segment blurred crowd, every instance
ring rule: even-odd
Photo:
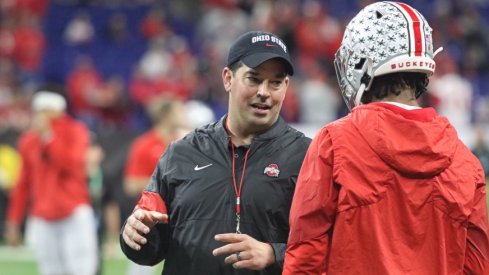
[[[128,205],[122,182],[122,175],[128,149],[133,139],[152,126],[146,111],[149,104],[160,97],[203,103],[212,110],[214,117],[219,118],[227,111],[227,102],[220,78],[230,43],[240,34],[248,30],[264,30],[278,34],[289,46],[296,68],[281,114],[286,121],[310,131],[311,136],[324,124],[344,115],[348,112],[341,98],[333,66],[334,55],[340,44],[344,27],[357,9],[375,1],[295,0],[180,0],[168,1],[146,0],[1,0],[0,8],[0,212],[4,211],[9,191],[15,182],[19,164],[15,149],[17,136],[30,126],[30,101],[35,91],[50,90],[62,92],[68,100],[69,112],[88,126],[103,151],[100,183],[93,186],[93,197],[98,200],[101,208],[120,214],[123,219],[132,209],[133,205]],[[448,0],[418,1],[404,1],[427,14],[428,20],[435,30],[433,34],[435,49],[441,46],[445,49],[436,56],[437,70],[430,83],[429,92],[420,99],[424,106],[433,106],[453,123],[465,143],[486,155],[486,173],[488,165],[487,135],[489,127],[489,46],[488,24],[489,0],[462,1]],[[118,233],[120,218],[107,222],[113,238]],[[0,213],[0,236],[2,231],[3,213]]]

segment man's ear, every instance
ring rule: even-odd
[[[233,78],[233,72],[227,67],[225,67],[222,72],[222,77],[224,89],[227,91],[225,92],[230,92],[231,88],[231,86]]]
[[[287,75],[284,81],[285,83],[286,89],[289,87],[290,83],[290,77],[291,76]]]

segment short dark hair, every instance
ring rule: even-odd
[[[414,91],[415,98],[417,98],[427,90],[427,86],[429,82],[428,76],[424,73],[408,72],[400,72],[384,75],[378,76],[374,78],[372,83],[370,89],[364,93],[362,97],[361,102],[365,104],[372,102],[374,98],[378,99],[382,99],[386,97],[390,94],[399,95],[403,89],[408,88]]]
[[[243,66],[244,66],[244,63],[240,60],[237,61],[228,66],[228,68],[232,71],[233,75],[235,74],[237,70]]]

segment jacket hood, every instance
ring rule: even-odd
[[[406,176],[413,177],[430,177],[438,174],[445,170],[451,163],[458,144],[457,133],[445,117],[438,116],[433,108],[407,110],[389,103],[372,103],[359,106],[352,110],[352,121],[355,127],[371,148],[385,163]]]

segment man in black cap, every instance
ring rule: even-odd
[[[182,139],[171,144],[160,159],[149,183],[133,213],[127,220],[121,235],[121,247],[128,258],[142,265],[153,265],[165,259],[163,274],[197,274],[201,275],[232,274],[281,274],[289,227],[288,223],[289,211],[297,177],[310,139],[286,124],[279,114],[290,81],[289,77],[294,73],[286,45],[274,34],[263,32],[248,32],[239,37],[230,48],[227,65],[222,72],[223,85],[229,96],[228,113],[215,123],[199,128]]]

